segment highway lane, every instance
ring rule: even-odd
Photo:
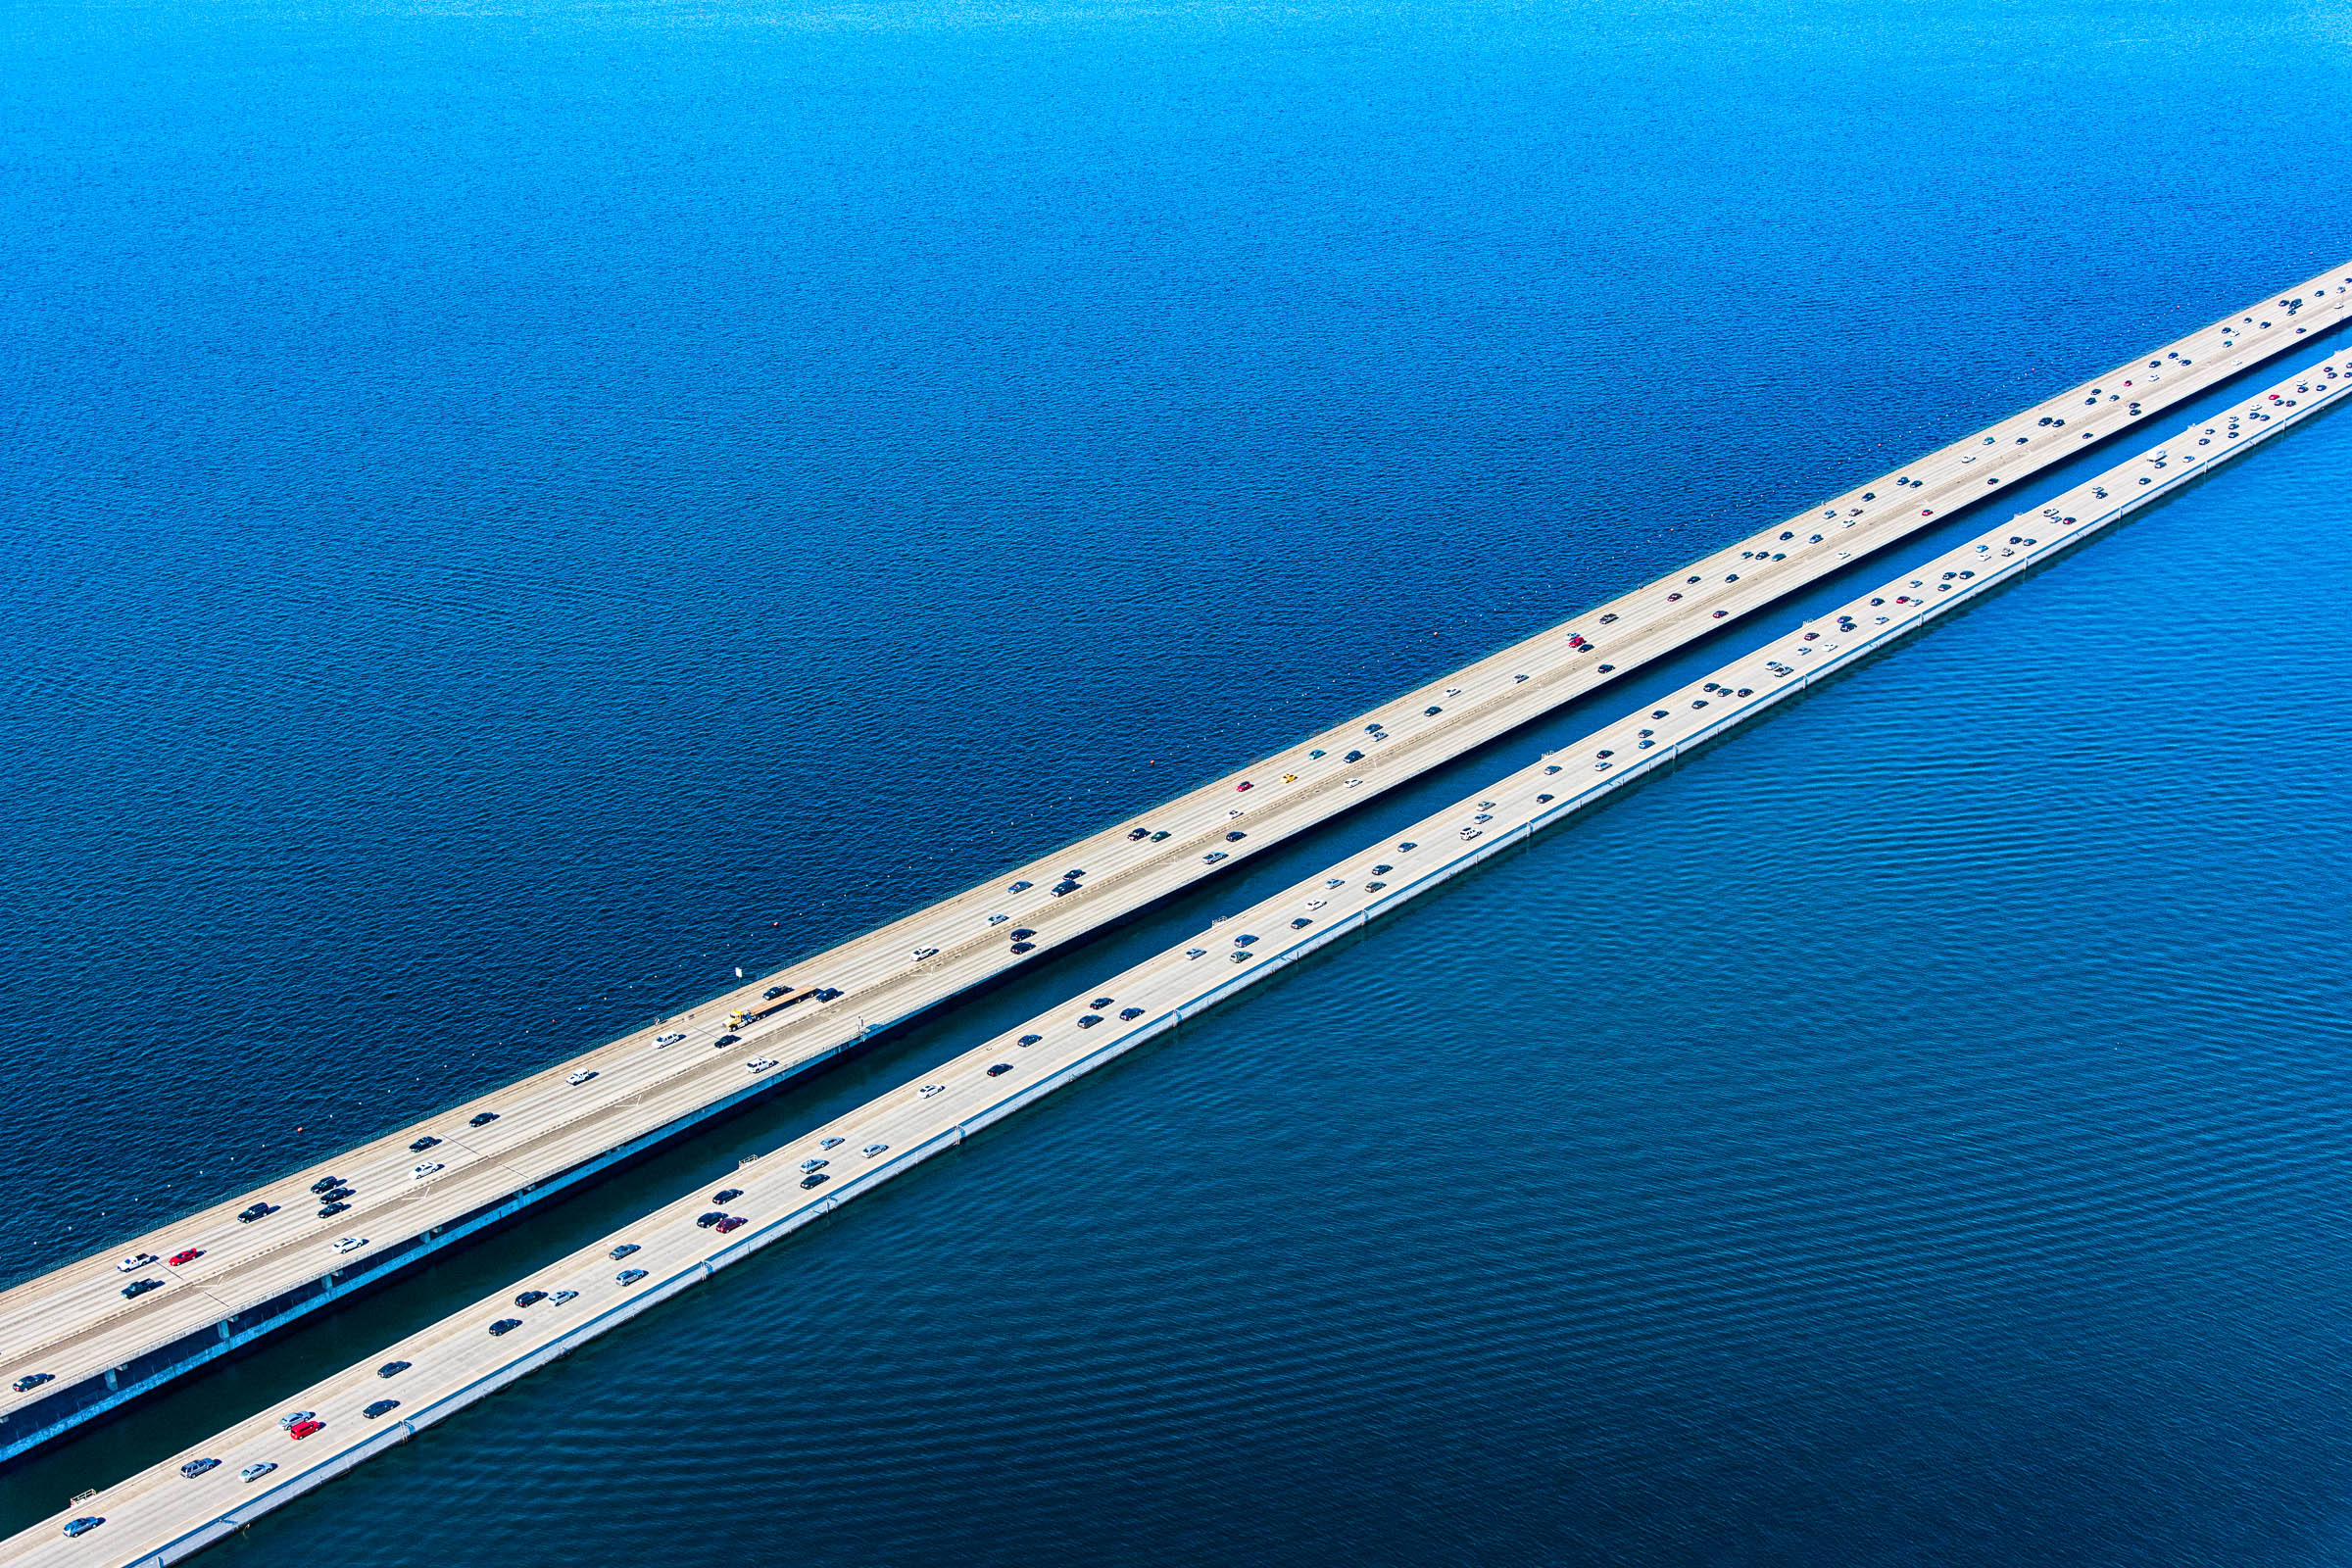
[[[1585,809],[1680,755],[1731,733],[1824,675],[1873,655],[2336,401],[2352,401],[2352,359],[2339,358],[2254,395],[2110,468],[2034,512],[2019,514],[1428,816],[751,1161],[727,1180],[728,1198],[703,1188],[163,1462],[90,1496],[0,1544],[0,1567],[173,1561],[814,1219],[987,1126],[1540,831]],[[324,1420],[321,1430],[295,1440],[279,1424],[298,1410]],[[75,1516],[105,1520],[76,1541],[61,1533]],[[707,1213],[742,1219],[729,1233],[697,1226]],[[370,1419],[367,1406],[391,1397],[400,1404]],[[209,1458],[220,1463],[191,1478],[181,1468]],[[248,1482],[246,1466],[275,1466]]]
[[[2352,272],[2339,268],[2012,416],[1224,778],[753,984],[370,1143],[0,1293],[0,1459],[26,1449],[508,1214],[1007,969],[1169,895],[1499,735],[2071,455],[2079,443],[2119,433],[2341,320],[2352,300]],[[770,984],[841,992],[734,1027],[728,1014],[764,1005]],[[308,1189],[328,1175],[347,1178],[349,1209],[320,1219]],[[258,1201],[277,1210],[248,1225],[236,1215]],[[118,1274],[115,1259],[144,1254],[158,1260]],[[1073,893],[1051,892],[1071,869],[1085,871]],[[327,1250],[345,1235],[364,1243],[347,1255]],[[131,1300],[122,1289],[150,1278],[157,1286]],[[1033,930],[1025,955],[1007,937]],[[723,1035],[743,1049],[712,1051]]]

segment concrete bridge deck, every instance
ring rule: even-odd
[[[2328,406],[2352,399],[2352,357],[2286,378],[2112,467],[2034,513],[2021,514],[1433,814],[760,1157],[727,1180],[742,1196],[718,1205],[701,1189],[178,1454],[90,1496],[0,1544],[0,1567],[173,1562],[782,1237],[1330,943],[1351,934],[1480,862],[1591,807],[1686,752],[1728,734],[1827,674],[1867,658]],[[280,1428],[285,1414],[313,1411],[325,1427],[299,1441]],[[729,1235],[697,1226],[696,1216],[716,1207],[745,1221]],[[105,1520],[76,1541],[62,1536],[65,1521],[81,1515]],[[365,1408],[383,1398],[400,1402],[371,1420]],[[181,1467],[209,1458],[219,1464],[192,1478]],[[274,1467],[249,1483],[239,1477],[256,1463]],[[526,1289],[552,1298],[516,1306]]]
[[[2106,438],[2118,435],[2340,322],[2352,306],[2352,265],[2289,289],[1544,631],[1149,811],[671,1018],[0,1293],[0,1461],[22,1453],[808,1069],[864,1038],[1232,865],[1719,628]],[[839,998],[789,1004],[746,1026],[729,1026],[729,1013],[772,1007],[762,993],[776,983],[798,998],[830,987]],[[354,1189],[347,1211],[321,1220],[311,1185],[332,1174]],[[1070,895],[1050,892],[1072,867],[1088,872]],[[1032,953],[1014,954],[1006,933],[1034,929]],[[276,1210],[249,1224],[236,1216],[255,1202]],[[116,1259],[150,1254],[154,1261],[118,1273]],[[328,1250],[342,1236],[365,1239],[348,1254]],[[141,1279],[157,1284],[133,1299],[121,1292]]]

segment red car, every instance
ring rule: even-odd
[[[1251,782],[1246,781],[1237,785],[1237,792],[1245,792],[1250,790],[1253,786]]]
[[[718,1232],[724,1234],[742,1226],[747,1223],[746,1218],[739,1216],[729,1216],[719,1221],[713,1228]]]
[[[182,1250],[172,1255],[169,1260],[169,1266],[175,1267],[187,1264],[203,1255],[202,1250],[190,1248]]]
[[[314,1418],[297,1423],[289,1429],[289,1438],[298,1441],[324,1429],[325,1422]]]

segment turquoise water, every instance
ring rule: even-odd
[[[1797,4],[1768,7],[34,6],[1,28],[10,442],[0,462],[0,1016],[14,1159],[0,1168],[0,1257],[23,1276],[485,1087],[1175,792],[2347,254],[2340,14],[2318,8]],[[1645,789],[270,1519],[219,1554],[506,1564],[657,1551],[842,1560],[2236,1563],[2333,1560],[2345,1528],[2346,760],[2334,705],[2351,425],[2328,417]],[[1522,738],[306,1331],[0,1477],[0,1526],[32,1520],[805,1125],[1639,698],[1642,687]]]

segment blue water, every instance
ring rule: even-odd
[[[0,1260],[15,1279],[452,1102],[1182,789],[2351,253],[2338,9],[2218,4],[1233,5],[24,3],[1,25],[0,599]],[[1893,656],[257,1527],[217,1557],[503,1565],[644,1554],[884,1563],[2294,1563],[2340,1560],[2352,1523],[2344,1025],[2352,818],[2338,697],[2352,423],[2326,418]],[[34,1519],[976,1037],[1519,760],[1528,735],[301,1333],[0,1478],[0,1528]]]

